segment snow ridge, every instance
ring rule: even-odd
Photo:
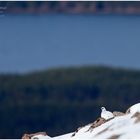
[[[50,138],[49,136],[37,135],[31,138],[34,139],[45,139],[58,140],[63,139],[67,140],[84,139],[123,139],[140,139],[140,103],[139,103],[132,106],[128,109],[126,113],[117,112],[113,112],[114,117],[107,120],[101,117],[100,117],[95,121],[83,127],[79,128],[74,132],[67,134],[55,137]]]

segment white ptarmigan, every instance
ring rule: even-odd
[[[115,117],[114,116],[112,112],[106,110],[105,107],[101,107],[101,111],[102,109],[101,114],[101,118],[105,118],[103,119],[108,120],[110,119]]]

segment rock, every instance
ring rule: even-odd
[[[30,139],[30,138],[29,134],[24,134],[21,139],[23,140],[27,140]]]
[[[109,120],[105,120],[104,118],[99,117],[97,120],[92,123],[88,131],[89,131],[103,124]]]
[[[84,127],[79,127],[79,129],[78,127],[74,133],[73,133],[71,137],[75,136],[78,131],[82,128]]]
[[[36,136],[38,135],[47,136],[47,133],[45,132],[36,132],[38,133],[28,134],[24,134],[22,137],[22,139],[31,139]],[[35,137],[34,139],[36,139]]]
[[[128,108],[125,113],[128,114],[130,113],[130,108]]]
[[[91,125],[87,131],[91,131],[95,128],[101,125],[110,120],[109,118],[109,120],[105,120],[104,118],[99,117],[97,120],[92,123],[91,124]],[[77,132],[82,128],[84,127],[79,127],[72,135],[71,137],[73,137],[77,134],[75,133],[79,133]]]
[[[113,112],[114,117],[118,116],[122,116],[126,114],[125,113],[116,111]]]
[[[107,139],[117,139],[121,136],[119,135],[112,135],[112,136]]]
[[[136,118],[135,123],[139,123],[140,121],[140,113],[138,112],[137,112],[130,118]]]

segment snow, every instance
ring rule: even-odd
[[[35,135],[37,136],[34,136],[30,139],[50,139],[52,137],[40,135]]]
[[[32,139],[48,139],[52,137],[46,136],[39,134],[40,135],[36,135],[31,138]]]
[[[119,139],[129,139],[131,138],[136,139],[140,139],[140,120],[137,122],[135,121],[139,118],[140,118],[140,114],[138,114],[139,116],[134,116],[134,113],[139,112],[140,112],[140,103],[138,103],[131,107],[130,108],[130,113],[122,116],[117,116],[110,120],[106,122],[95,128],[92,129],[88,129],[90,128],[92,124],[89,124],[81,128],[80,128],[78,132],[74,132],[59,136],[50,138],[51,137],[42,136],[38,136],[39,139],[48,139],[48,138],[52,140],[67,140],[84,139],[107,139],[116,137]],[[72,135],[75,133],[75,134],[73,137]]]
[[[140,112],[140,103],[138,103],[134,105],[129,108],[130,109],[130,113],[133,114],[137,112]]]

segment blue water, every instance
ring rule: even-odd
[[[18,16],[7,16],[0,17],[0,72],[25,72],[38,70],[64,66],[70,66],[93,65],[107,65],[111,66],[129,68],[140,69],[140,16],[130,16],[108,15],[59,15],[51,14],[53,15],[28,16],[30,15]]]

